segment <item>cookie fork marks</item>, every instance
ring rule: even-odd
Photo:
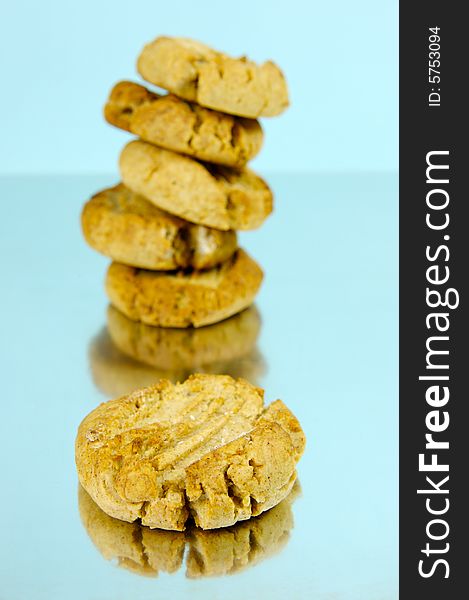
[[[304,448],[304,437],[297,421],[280,400],[263,409],[263,391],[242,380],[234,380],[228,376],[196,375],[176,386],[162,380],[157,386],[139,392],[139,409],[133,395],[105,403],[88,415],[80,426],[76,444],[76,460],[81,483],[99,505],[110,515],[130,522],[140,517],[142,524],[165,529],[183,530],[190,514],[200,528],[209,529],[227,526],[261,513],[281,501],[288,493],[296,478],[295,465]],[[100,430],[103,443],[98,446],[89,440],[89,432]]]

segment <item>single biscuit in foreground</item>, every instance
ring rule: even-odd
[[[111,305],[108,310],[108,326],[92,339],[89,346],[89,360],[93,380],[98,389],[110,399],[127,394],[138,388],[146,387],[161,379],[167,379],[174,383],[185,380],[191,373],[227,374],[236,378],[241,377],[256,384],[265,373],[266,365],[263,356],[256,346],[260,325],[260,318],[256,307],[251,307],[234,316],[219,323],[201,328],[180,329],[151,327],[130,320]]]
[[[264,408],[262,390],[241,379],[235,380],[228,376],[200,375],[190,376],[184,383],[174,385],[164,379],[156,385],[102,404],[90,413],[80,424],[75,446],[77,470],[80,482],[96,503],[110,516],[130,522],[140,519],[143,525],[170,530],[184,530],[190,516],[202,530],[225,527],[259,514],[278,504],[290,491],[296,479],[296,464],[304,451],[305,437],[297,419],[279,399]]]
[[[106,278],[106,291],[111,303],[129,318],[150,325],[181,328],[188,327],[199,327],[218,322],[239,312],[251,305],[262,281],[263,273],[258,264],[239,248],[232,258],[218,266],[206,271],[178,272],[150,271],[127,266],[115,262],[110,265]]]
[[[118,566],[142,576],[157,577],[160,572],[174,573],[183,567],[184,554],[186,554],[186,577],[193,578],[218,576],[236,573],[278,553],[288,541],[293,525],[292,505],[300,492],[297,482],[285,499],[273,508],[259,516],[224,529],[205,531],[191,526],[186,532],[152,530],[137,523],[127,523],[111,517],[101,510],[84,489],[79,484],[78,497],[79,510],[82,523],[93,543],[106,560],[116,560]]]
[[[185,154],[201,160],[233,167],[242,167],[260,151],[263,140],[263,134],[261,126],[256,120],[233,116],[211,110],[185,101],[172,94],[162,96],[152,92],[140,85],[131,82],[123,81],[113,87],[103,113],[107,121],[115,126],[133,133],[146,141],[176,152]]]
[[[144,198],[128,189],[122,183],[114,187],[103,190],[91,198],[84,206],[81,218],[83,234],[89,245],[99,252],[119,262],[141,268],[160,270],[169,270],[192,267],[196,269],[210,268],[232,256],[237,247],[237,237],[235,231],[222,231],[190,223],[161,210]]]
[[[146,198],[161,209],[191,222],[222,230],[250,230],[258,228],[272,211],[273,199],[271,190],[261,178],[249,169],[237,169],[199,162],[191,158],[155,146],[144,141],[136,140],[127,144],[121,152],[119,163],[122,180],[127,187]]]
[[[137,68],[141,76],[148,81],[169,91],[182,98],[219,111],[251,118],[276,116],[283,112],[289,105],[287,84],[282,72],[276,64],[270,61],[258,65],[245,57],[232,58],[199,42],[184,38],[159,37],[144,47],[138,59]]]

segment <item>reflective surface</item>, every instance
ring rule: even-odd
[[[241,313],[219,323],[197,329],[181,329],[154,327],[131,321],[112,306],[108,306],[106,326],[92,339],[89,348],[90,367],[95,384],[107,397],[112,398],[126,394],[140,387],[151,385],[156,379],[165,378],[173,382],[183,381],[192,373],[205,373],[228,374],[234,377],[242,377],[257,385],[265,371],[265,362],[257,344],[261,326],[261,319],[257,306],[252,306]]]
[[[0,599],[89,599],[96,600],[172,598],[245,598],[392,599],[397,597],[397,178],[390,175],[273,175],[268,177],[276,194],[276,211],[261,230],[240,235],[242,244],[265,269],[266,278],[254,310],[213,332],[179,337],[152,332],[109,317],[102,283],[107,261],[86,247],[79,230],[80,206],[90,194],[114,181],[112,177],[43,177],[0,180],[2,281],[0,299],[2,315],[0,337],[4,409],[1,422],[2,524]],[[183,376],[193,368],[242,375],[265,388],[267,403],[280,396],[301,420],[307,437],[307,450],[298,467],[302,493],[287,511],[295,517],[271,535],[272,549],[251,523],[238,537],[232,532],[219,539],[189,534],[175,543],[174,554],[164,554],[164,542],[148,543],[150,557],[142,562],[141,546],[125,545],[125,539],[142,540],[146,533],[117,536],[125,547],[116,550],[114,528],[105,526],[98,536],[100,518],[83,518],[83,503],[77,501],[77,479],[74,464],[74,438],[79,421],[100,402],[159,376]],[[258,537],[258,561],[241,539],[254,540]],[[140,577],[138,566],[159,572],[157,577]],[[231,355],[226,353],[225,339],[231,339]],[[117,567],[120,558],[129,568]]]
[[[270,510],[257,517],[239,523],[231,527],[205,531],[190,525],[185,532],[169,531],[148,528],[136,523],[127,523],[111,517],[102,511],[80,485],[78,493],[78,502],[81,520],[90,538],[103,557],[108,560],[115,560],[117,566],[143,576],[155,577],[162,573],[173,574],[184,568],[186,578],[214,577],[236,573],[252,567],[263,560],[279,552],[288,541],[293,524],[293,518],[291,506],[300,492],[300,486],[297,482],[287,498]]]

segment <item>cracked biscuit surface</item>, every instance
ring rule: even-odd
[[[263,179],[247,168],[237,169],[199,162],[191,158],[155,146],[147,142],[136,140],[127,144],[121,152],[119,163],[122,180],[127,187],[143,196],[158,207],[191,222],[222,230],[249,230],[258,228],[272,211],[273,201],[272,192]]]
[[[271,61],[258,65],[245,57],[233,58],[191,39],[164,36],[157,38],[145,46],[138,59],[137,68],[141,76],[148,81],[167,90],[184,99],[195,102],[200,105],[227,113],[251,118],[276,116],[284,111],[289,105],[287,85],[283,74],[277,65]]]
[[[104,115],[107,121],[115,126],[133,133],[146,141],[176,152],[185,154],[201,160],[233,167],[242,167],[260,151],[263,140],[262,128],[256,120],[233,116],[208,109],[185,101],[172,94],[162,96],[152,92],[140,85],[125,80],[115,85],[105,106]]]
[[[81,218],[83,234],[89,245],[99,252],[118,262],[137,267],[155,270],[171,270],[190,267],[201,269],[210,268],[226,260],[235,252],[237,245],[236,233],[232,231],[222,231],[190,223],[163,211],[141,196],[133,192],[124,185],[120,184],[115,187],[103,190],[91,198],[84,206]]]
[[[198,375],[190,376],[184,383],[174,385],[164,379],[154,386],[102,404],[90,413],[80,424],[76,441],[76,463],[80,482],[93,499],[108,515],[129,522],[139,519],[143,525],[169,530],[184,530],[190,517],[200,529],[211,529],[225,527],[260,514],[276,505],[290,492],[296,479],[296,464],[304,451],[305,437],[297,419],[279,399],[264,408],[263,391],[241,379],[235,380],[227,375]]]
[[[153,271],[136,268],[113,262],[109,267],[106,278],[106,292],[111,303],[130,319],[150,325],[181,328],[188,327],[199,327],[219,322],[237,313],[251,305],[262,281],[263,273],[259,265],[240,248],[232,257],[220,265],[209,270],[188,272],[180,271]]]

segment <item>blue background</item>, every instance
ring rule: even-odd
[[[228,3],[202,0],[146,1],[47,0],[42,2],[18,0],[4,5],[0,25],[0,55],[3,90],[0,99],[2,122],[2,142],[0,152],[0,173],[108,173],[115,172],[118,153],[127,136],[104,123],[101,109],[109,90],[117,80],[136,77],[135,60],[144,43],[161,34],[191,36],[234,55],[246,54],[257,61],[273,58],[288,77],[292,103],[290,110],[278,118],[263,121],[267,135],[264,149],[253,165],[262,171],[348,170],[394,170],[397,165],[397,0],[262,1],[242,0]]]

